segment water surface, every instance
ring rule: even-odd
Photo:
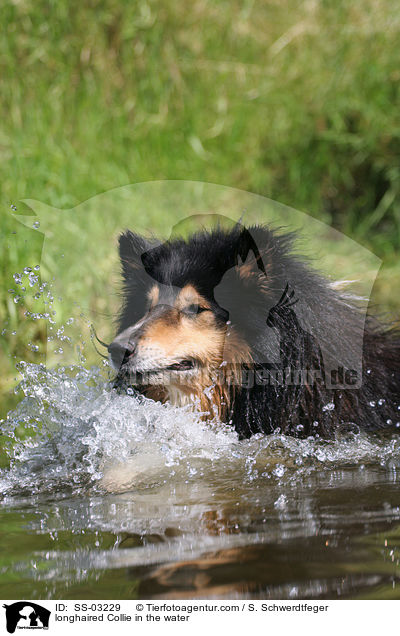
[[[316,438],[298,440],[278,434],[239,441],[233,430],[220,424],[207,424],[192,410],[163,405],[132,395],[118,395],[98,368],[63,367],[50,371],[41,365],[21,364],[20,402],[1,424],[8,440],[11,467],[0,471],[0,573],[0,597],[6,598],[294,598],[400,598],[400,491],[399,487],[400,437],[375,437],[353,432],[329,442]]]

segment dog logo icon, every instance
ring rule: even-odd
[[[48,629],[49,621],[51,612],[47,609],[37,604],[30,601],[20,601],[9,605],[5,604],[3,606],[6,611],[6,626],[7,630],[10,634],[14,633],[16,629]]]

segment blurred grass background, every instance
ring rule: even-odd
[[[400,229],[400,57],[400,14],[396,0],[292,0],[252,1],[196,0],[187,4],[169,0],[87,0],[3,0],[0,6],[0,168],[1,197],[0,322],[8,327],[1,340],[2,387],[9,386],[24,329],[29,329],[32,342],[43,338],[39,322],[19,330],[23,317],[8,294],[13,273],[40,261],[41,240],[36,233],[20,226],[10,215],[12,203],[28,214],[18,200],[29,197],[66,209],[100,192],[130,183],[158,179],[189,179],[220,183],[258,193],[309,213],[336,227],[376,253],[385,262],[373,297],[390,309],[398,308]],[[105,237],[100,226],[96,237],[100,250]],[[155,217],[154,232],[163,223]]]

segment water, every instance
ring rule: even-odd
[[[2,423],[10,457],[10,467],[0,470],[0,529],[1,533],[0,590],[1,598],[303,598],[400,598],[400,488],[400,437],[375,437],[353,432],[330,442],[318,439],[297,440],[279,435],[254,437],[240,442],[229,426],[203,422],[199,413],[113,392],[103,370],[77,365],[48,370],[40,364],[19,364],[22,381],[18,389],[19,402]]]

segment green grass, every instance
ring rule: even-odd
[[[10,215],[10,204],[16,204],[19,212],[27,213],[20,199],[33,198],[59,208],[70,208],[96,194],[126,184],[157,179],[187,179],[219,183],[255,192],[305,211],[338,228],[379,255],[386,262],[375,297],[392,309],[400,305],[394,290],[400,281],[400,127],[398,50],[400,19],[395,0],[275,1],[268,2],[199,0],[188,4],[171,1],[91,0],[85,3],[74,0],[5,0],[0,6],[0,168],[1,197],[0,322],[10,321],[2,343],[2,386],[12,383],[14,358],[27,357],[24,340],[43,341],[43,331],[38,323],[26,324],[22,310],[10,299],[11,274],[40,261],[41,237],[18,224]],[[107,239],[101,221],[92,235],[100,250]],[[162,214],[153,211],[151,226],[156,231],[165,228]]]

